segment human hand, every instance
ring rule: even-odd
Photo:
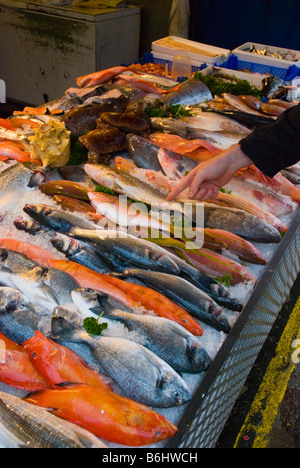
[[[203,200],[213,199],[216,198],[220,189],[229,182],[238,170],[254,163],[242,152],[239,145],[235,145],[209,160],[199,164],[171,190],[167,198],[168,201],[172,201],[181,193],[189,187],[190,187],[188,197],[192,199]]]

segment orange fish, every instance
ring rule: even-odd
[[[54,255],[48,251],[40,247],[30,243],[21,241],[11,238],[0,238],[0,248],[2,248],[18,252],[23,254],[27,256],[32,260],[39,264],[41,266],[46,267],[50,267],[50,260],[56,260],[60,258]]]
[[[121,73],[127,70],[128,70],[128,68],[123,66],[117,66],[111,68],[99,71],[92,73],[79,77],[76,78],[76,82],[78,86],[83,87],[90,87],[103,83],[105,83],[109,81]]]
[[[26,162],[30,161],[40,166],[43,164],[39,161],[31,158],[29,153],[19,148],[19,145],[12,141],[1,141],[0,144],[0,157],[6,157],[10,159],[16,160],[20,162]]]
[[[143,306],[147,309],[153,311],[156,315],[165,317],[177,322],[195,335],[201,336],[203,333],[203,329],[193,317],[183,309],[167,298],[158,292],[146,287],[124,281],[120,279],[116,278],[96,272],[76,263],[65,260],[50,261],[50,265],[55,268],[66,272],[76,280],[80,286],[101,291],[116,299],[131,308],[134,308]]]
[[[111,388],[108,384],[105,377],[89,368],[79,356],[71,350],[66,347],[59,344],[48,338],[38,331],[35,331],[35,335],[23,343],[23,348],[27,351],[34,366],[49,384],[53,387],[63,382],[84,383],[89,385],[105,387],[110,390]]]
[[[203,160],[210,159],[214,156],[220,154],[221,150],[213,145],[207,141],[202,139],[197,139],[189,140],[182,137],[178,135],[172,134],[163,133],[155,132],[149,137],[153,143],[165,149],[173,151],[178,153],[187,155],[192,158],[195,156],[199,155],[200,160],[201,153],[203,153]],[[203,147],[207,151],[203,152]],[[201,149],[199,153],[196,152]]]
[[[75,384],[66,386],[58,390],[47,390],[29,395],[24,400],[28,402],[47,408],[51,412],[64,419],[79,425],[101,438],[114,443],[129,446],[144,446],[156,443],[173,436],[177,431],[177,427],[165,418],[148,407],[100,387],[95,387],[83,384]]]
[[[46,381],[39,373],[33,365],[27,353],[22,346],[7,338],[4,334],[0,333],[0,381],[10,386],[30,392],[40,390],[48,389],[50,386]]]

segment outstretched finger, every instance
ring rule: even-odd
[[[174,187],[172,189],[167,197],[167,201],[171,201],[173,200],[181,193],[190,186],[192,179],[193,181],[194,175],[193,169],[189,174],[185,177]]]

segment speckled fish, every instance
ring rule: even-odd
[[[54,312],[52,319],[52,332],[55,339],[61,339],[84,343],[88,345],[101,364],[106,374],[112,378],[122,389],[128,397],[140,403],[156,407],[170,407],[183,404],[191,399],[190,391],[182,378],[166,363],[152,352],[140,345],[129,340],[119,338],[99,337],[96,339],[74,323],[74,317],[63,316]]]
[[[105,314],[98,319],[101,322],[108,322],[108,328],[102,332],[102,336],[123,336],[125,332],[120,330],[120,324],[126,328],[127,334],[124,336],[141,344],[152,351],[165,361],[178,372],[183,372],[196,373],[207,370],[210,364],[211,360],[209,356],[197,338],[180,325],[168,319],[147,315],[141,315],[135,314],[118,309],[111,305],[105,308]],[[88,317],[93,313],[102,313],[101,299],[97,291],[82,289],[77,289],[72,292],[72,298],[81,313]]]
[[[96,448],[107,448],[107,446],[97,437],[83,428],[62,420],[49,412],[47,408],[38,407],[16,396],[4,392],[0,392],[0,446],[3,448]]]
[[[134,269],[126,269],[123,273],[118,275],[121,278],[132,282],[137,282],[156,290],[165,295],[189,312],[193,316],[201,322],[206,323],[216,329],[221,330],[227,333],[230,331],[230,326],[226,317],[221,307],[209,296],[204,292],[194,286],[185,279],[163,273]]]

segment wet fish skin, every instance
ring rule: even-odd
[[[157,158],[157,153],[160,147],[156,145],[149,140],[141,136],[133,134],[127,134],[127,142],[128,150],[134,162],[138,167],[151,170],[160,171],[161,167],[159,162]]]
[[[63,421],[56,416],[52,415],[48,410],[31,404],[18,397],[4,392],[0,392],[0,445],[6,448],[22,448],[26,447],[31,448],[106,448],[106,445],[99,439],[87,431],[68,422]]]
[[[80,328],[74,322],[74,313],[70,321],[67,316],[57,315],[54,313],[52,317],[52,329],[54,336],[58,334],[59,337],[73,342],[82,342],[88,345],[106,373],[120,386],[125,393],[127,397],[146,405],[157,407],[171,407],[177,405],[181,405],[191,399],[191,395],[189,390],[183,379],[166,363],[153,353],[142,346],[129,340],[118,338],[99,337],[96,339]]]
[[[54,247],[61,252],[65,254],[68,259],[92,269],[95,271],[102,273],[109,273],[110,270],[106,264],[102,261],[100,257],[92,246],[78,240],[65,235],[58,233],[50,239],[51,242]]]
[[[42,204],[26,204],[23,208],[24,212],[43,226],[48,229],[60,232],[67,232],[74,226],[83,228],[84,229],[91,229],[95,228],[95,224],[81,216],[72,213],[57,209],[54,207]]]
[[[79,239],[97,246],[99,249],[108,251],[115,255],[120,257],[127,262],[137,265],[142,268],[153,268],[156,270],[178,274],[180,270],[176,263],[171,259],[166,251],[163,252],[145,239],[135,237],[125,233],[119,233],[113,230],[96,230],[72,229],[69,233],[70,236]],[[99,255],[102,255],[100,251]]]
[[[208,87],[202,82],[194,78],[190,78],[182,83],[179,91],[174,91],[162,97],[162,101],[167,105],[174,104],[174,105],[179,104],[185,106],[202,103],[208,101],[212,100],[212,95]]]
[[[227,333],[231,330],[228,320],[221,307],[209,296],[183,278],[157,272],[146,271],[135,269],[129,269],[118,275],[117,276],[130,281],[139,281],[144,285],[152,288],[165,295],[189,312],[193,316],[201,322],[205,323],[220,331]]]
[[[19,291],[13,288],[5,287],[0,287],[0,330],[6,337],[20,345],[29,338],[34,335],[34,330],[40,330],[49,333],[51,322],[49,312],[45,311],[33,304]]]
[[[199,164],[196,161],[182,154],[175,153],[175,152],[160,148],[157,156],[163,170],[166,175],[172,180],[181,180],[185,176],[187,172],[189,172]]]
[[[79,183],[82,183],[87,186],[91,189],[93,190],[97,185],[93,180],[88,177],[83,168],[83,165],[77,165],[75,166],[64,166],[60,168],[58,168],[58,172],[59,174],[63,179]]]
[[[162,317],[148,316],[135,314],[118,309],[117,305],[109,307],[105,307],[105,314],[101,317],[101,321],[105,322],[109,321],[107,333],[113,337],[114,329],[114,321],[124,324],[127,330],[138,332],[138,337],[134,336],[128,339],[139,342],[152,351],[174,368],[178,372],[185,372],[196,373],[207,370],[210,364],[211,360],[205,349],[201,345],[198,339],[184,328],[178,324]],[[96,291],[90,290],[80,289],[73,291],[72,298],[80,311],[90,317],[91,312],[100,314],[104,312],[101,306],[101,299]],[[115,332],[119,333],[118,328]]]

